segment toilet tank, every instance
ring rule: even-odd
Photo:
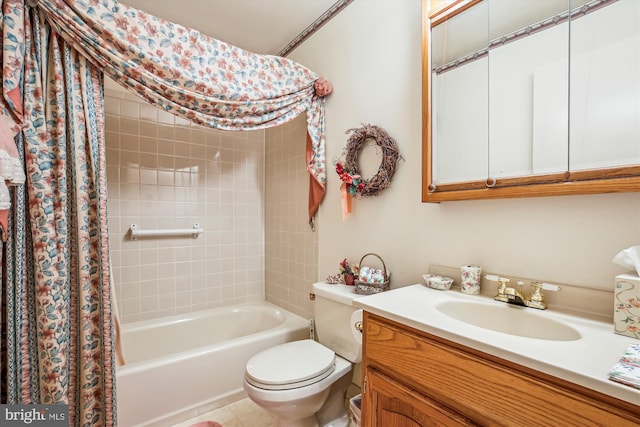
[[[320,282],[312,284],[315,297],[313,308],[316,334],[318,342],[329,348],[342,357],[354,363],[360,362],[362,357],[362,349],[361,340],[356,339],[355,333],[360,334],[360,332],[355,330],[351,316],[359,309],[352,307],[352,300],[363,295],[355,294],[354,286],[349,286],[342,284],[331,284]]]

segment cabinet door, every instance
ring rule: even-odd
[[[363,420],[364,426],[373,427],[411,427],[444,426],[450,427],[457,426],[472,426],[476,425],[464,417],[441,404],[397,382],[374,369],[368,369],[366,376],[366,387],[362,413],[368,415]]]
[[[440,402],[453,412],[482,425],[525,426],[539,427],[548,425],[572,427],[579,426],[640,427],[640,406],[613,398],[577,385],[457,344],[365,312],[364,321],[364,374],[374,369],[417,393],[429,398],[431,402]],[[370,410],[376,410],[375,406],[369,406]]]

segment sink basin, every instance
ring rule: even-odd
[[[562,322],[533,313],[531,308],[527,308],[505,304],[498,305],[463,301],[443,301],[436,306],[437,310],[452,318],[471,325],[498,332],[512,335],[537,339],[557,341],[573,341],[581,338],[580,334],[572,327]]]

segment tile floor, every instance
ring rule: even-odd
[[[189,427],[196,423],[204,421],[215,421],[222,425],[222,427],[276,427],[275,418],[248,398],[248,397],[242,399],[185,421],[174,425],[171,427]],[[360,388],[352,384],[348,390],[345,399],[345,406],[350,414],[349,399],[354,396],[360,393]],[[358,427],[351,419],[348,427]]]
[[[271,427],[275,426],[275,419],[268,413],[258,406],[248,398],[243,399],[206,413],[186,421],[174,425],[173,427],[188,427],[200,421],[215,421],[219,423],[224,427]]]

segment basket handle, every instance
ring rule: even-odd
[[[387,279],[387,271],[386,266],[383,260],[378,254],[372,253],[366,253],[366,254],[362,256],[359,264],[360,269],[362,267],[362,263],[365,258],[366,257],[370,255],[377,257],[381,262],[383,266],[384,274],[385,279]]]

